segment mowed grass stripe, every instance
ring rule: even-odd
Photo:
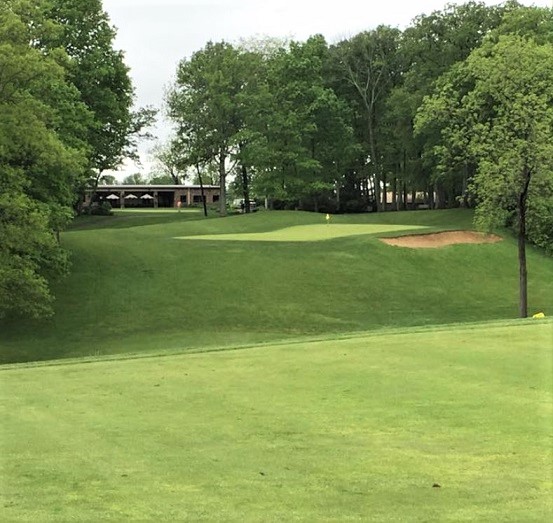
[[[2,427],[4,495],[1,511],[3,521],[94,520],[114,519],[240,521],[300,520],[307,521],[351,520],[406,521],[546,521],[550,519],[552,381],[551,322],[513,326],[489,326],[335,340],[248,350],[80,365],[9,370],[2,373],[4,414]]]
[[[354,224],[331,223],[327,224],[320,224],[300,225],[259,233],[220,234],[185,236],[177,237],[177,239],[186,240],[233,241],[255,241],[278,242],[308,242],[321,241],[352,236],[402,232],[407,230],[415,232],[428,228],[424,226],[383,224]]]
[[[33,361],[17,363],[9,363],[0,365],[0,372],[38,367],[74,365],[108,362],[119,362],[136,359],[168,358],[199,353],[215,353],[225,351],[237,351],[262,348],[271,349],[283,346],[290,347],[296,344],[301,345],[320,342],[341,341],[354,339],[373,342],[372,338],[405,334],[418,334],[426,332],[434,333],[444,331],[452,333],[457,329],[464,330],[502,327],[532,325],[536,325],[536,319],[527,318],[525,319],[489,321],[485,322],[469,322],[409,327],[385,327],[369,331],[355,331],[330,335],[293,337],[275,341],[270,341],[263,343],[253,343],[233,344],[190,348],[174,346],[156,350],[137,352],[129,352],[114,354],[99,354],[69,358]],[[539,324],[553,324],[553,318],[539,318]]]

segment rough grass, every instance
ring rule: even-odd
[[[10,318],[0,325],[0,362],[41,360],[107,354],[136,353],[253,344],[306,336],[315,337],[394,326],[402,327],[511,318],[517,317],[518,279],[516,244],[510,237],[495,245],[458,245],[430,251],[397,248],[383,244],[374,233],[310,242],[202,241],[175,240],[176,236],[230,235],[268,233],[298,226],[326,230],[325,215],[296,212],[263,212],[220,219],[203,219],[199,213],[133,213],[99,220],[89,218],[77,222],[74,229],[62,234],[62,244],[73,252],[73,273],[56,286],[56,316],[41,322]],[[382,227],[401,226],[397,234],[407,234],[413,227],[426,227],[426,231],[470,228],[472,213],[458,210],[335,216],[328,229],[350,228],[377,231]],[[553,314],[553,260],[533,249],[528,250],[530,312],[543,311],[548,315]]]
[[[552,355],[553,323],[534,321],[389,333],[308,343],[283,344],[255,349],[54,366],[6,366],[1,374],[4,411],[1,424],[3,497],[0,512],[1,521],[130,521],[486,521],[539,522],[552,520]]]

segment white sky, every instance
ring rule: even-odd
[[[297,40],[304,40],[313,34],[323,34],[330,43],[383,24],[405,29],[416,15],[444,9],[447,0],[225,0],[103,0],[103,5],[118,33],[115,46],[125,52],[127,64],[130,68],[137,96],[136,101],[137,106],[151,105],[162,109],[164,88],[170,84],[179,61],[204,47],[208,41],[233,41],[254,36],[292,37]],[[148,174],[151,168],[148,152],[154,143],[141,144],[142,167],[129,162],[115,175],[119,178],[138,171]],[[154,134],[163,142],[169,134],[169,126],[160,114]],[[518,0],[525,5],[552,6],[552,0]],[[484,0],[487,5],[500,4],[501,0]],[[450,4],[463,4],[464,0],[450,0]]]

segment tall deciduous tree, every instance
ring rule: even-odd
[[[50,314],[52,298],[48,282],[53,276],[65,273],[67,266],[67,256],[57,241],[56,233],[70,219],[75,179],[85,168],[88,151],[84,136],[91,114],[80,101],[78,91],[66,80],[64,67],[68,58],[63,49],[53,48],[46,52],[30,45],[49,31],[55,30],[36,3],[13,0],[0,5],[0,317],[10,313],[37,317]]]
[[[56,25],[57,30],[49,33],[36,42],[38,47],[55,48],[64,48],[69,58],[66,65],[68,80],[74,84],[80,93],[81,99],[90,111],[93,118],[87,129],[86,140],[89,146],[89,163],[92,173],[93,185],[97,184],[104,171],[117,168],[127,157],[136,158],[137,140],[147,135],[145,129],[154,122],[155,111],[150,108],[143,108],[132,111],[134,91],[122,51],[115,49],[114,44],[116,32],[102,6],[101,0],[50,0],[44,4],[48,6],[47,15]]]
[[[199,161],[213,161],[217,163],[220,181],[220,215],[226,215],[226,185],[230,157],[236,145],[235,138],[241,127],[238,98],[244,86],[243,69],[241,65],[240,52],[231,45],[225,42],[215,43],[209,42],[205,48],[197,52],[189,59],[183,59],[178,66],[176,82],[168,94],[167,101],[169,115],[177,125],[177,133],[180,140],[187,143],[191,153],[187,156],[194,157]]]
[[[269,197],[289,199],[317,209],[321,197],[331,195],[339,183],[343,166],[351,148],[352,130],[349,124],[350,114],[347,107],[327,84],[324,75],[324,67],[328,57],[328,46],[322,36],[313,36],[304,43],[292,42],[288,49],[282,49],[270,57],[266,64],[266,82],[257,91],[257,97],[251,105],[253,109],[252,116],[247,122],[247,128],[254,131],[257,136],[250,147],[251,161],[255,168],[254,185],[258,192]]]
[[[438,117],[443,121],[440,143],[433,150],[443,165],[457,161],[472,161],[477,166],[472,185],[472,192],[476,201],[476,225],[486,230],[510,223],[514,226],[518,239],[520,290],[519,311],[520,317],[526,317],[528,312],[527,287],[526,242],[535,232],[527,228],[541,222],[540,212],[551,207],[553,196],[553,60],[553,44],[547,43],[539,44],[532,40],[516,36],[500,36],[496,43],[491,39],[472,53],[465,62],[457,65],[440,80],[437,92],[425,101],[418,115],[417,127],[422,130]]]
[[[357,121],[362,125],[358,128],[362,143],[366,143],[366,153],[368,157],[369,183],[373,186],[378,208],[382,208],[381,188],[386,192],[386,182],[382,159],[382,144],[379,139],[378,129],[384,112],[384,102],[390,91],[399,81],[401,70],[399,66],[399,54],[400,30],[385,26],[380,26],[374,30],[361,33],[336,45],[333,51],[334,60],[333,67],[337,82],[344,82],[349,85],[353,104],[357,109],[359,117]]]
[[[154,172],[153,176],[157,179],[163,179],[172,184],[181,184],[187,176],[186,167],[186,162],[183,156],[183,152],[179,145],[174,139],[164,144],[161,143],[156,145],[151,152],[155,161],[154,168]]]
[[[410,108],[412,122],[424,96],[431,94],[437,80],[455,64],[464,60],[475,49],[481,45],[483,39],[500,24],[505,12],[517,8],[516,2],[509,2],[500,6],[487,6],[482,2],[470,1],[460,5],[447,5],[444,9],[416,17],[411,26],[404,31],[401,47],[401,52],[406,68],[400,89],[404,105]],[[439,136],[435,129],[427,128],[425,133],[414,137],[412,132],[401,137],[409,139],[408,149],[412,154],[410,162],[415,172],[416,188],[428,192],[428,203],[433,207],[453,206],[457,204],[456,197],[465,192],[472,170],[472,165],[459,165],[446,176],[435,168],[434,157],[429,153]]]

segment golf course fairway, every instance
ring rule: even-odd
[[[2,427],[3,497],[0,513],[2,521],[99,521],[103,520],[242,521],[550,521],[552,516],[551,473],[552,358],[553,322],[542,320],[392,331],[313,342],[285,343],[248,349],[119,360],[3,366],[1,374],[4,411]]]

